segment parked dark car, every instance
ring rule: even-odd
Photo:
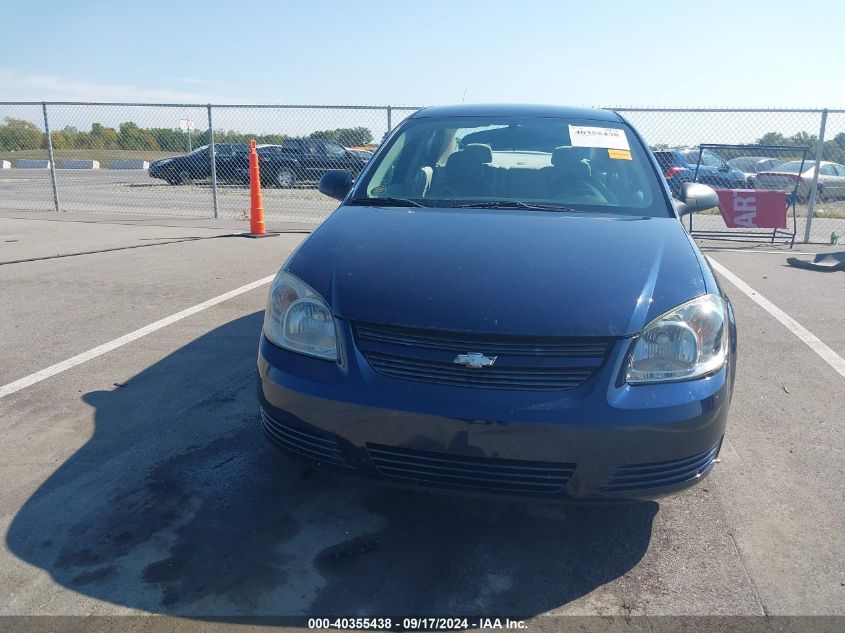
[[[262,145],[257,147],[262,184],[291,189],[296,183],[307,182],[316,183],[329,169],[344,169],[357,176],[367,161],[334,142],[320,139],[306,139],[290,138],[284,140],[282,145]],[[249,183],[249,173],[248,154],[239,157],[236,167],[240,180]]]
[[[373,152],[369,150],[350,148],[346,148],[348,152],[360,158],[366,162],[371,158],[372,158]]]
[[[718,204],[716,193],[705,184],[683,183],[675,206],[657,165],[638,133],[616,112],[558,107],[490,105],[427,108],[410,116],[394,130],[355,182],[347,171],[328,171],[320,181],[320,191],[341,200],[341,205],[288,259],[271,285],[259,348],[258,377],[261,422],[268,439],[280,449],[316,464],[404,484],[556,498],[652,497],[696,484],[713,468],[723,440],[735,373],[736,330],[731,306],[706,260],[679,222],[679,214],[711,208]]]
[[[678,195],[682,183],[695,181],[709,185],[715,188],[734,189],[742,189],[748,186],[746,176],[742,171],[734,168],[723,158],[711,150],[703,149],[697,179],[695,176],[699,153],[699,148],[654,151],[654,154],[661,168],[673,195]]]
[[[742,156],[727,161],[731,167],[740,171],[745,175],[747,185],[752,189],[756,184],[756,177],[758,173],[777,169],[783,162],[773,157],[749,156]]]
[[[204,179],[211,177],[210,150],[209,145],[204,145],[187,154],[158,160],[150,164],[148,171],[150,177],[161,179],[173,185],[186,184],[193,180]],[[217,178],[221,181],[239,179],[240,173],[235,167],[240,156],[246,155],[249,149],[246,145],[221,143],[215,145],[215,166]]]

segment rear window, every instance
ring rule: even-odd
[[[729,161],[728,162],[731,166],[741,171],[748,172],[754,171],[755,167],[761,159],[755,158],[736,158]]]
[[[673,166],[685,166],[685,160],[678,153],[669,151],[659,151],[654,153],[659,165],[664,169]]]
[[[411,199],[427,206],[470,206],[472,202],[519,202],[563,206],[578,210],[665,217],[671,213],[663,196],[654,170],[637,138],[624,123],[576,119],[533,117],[479,117],[410,118],[379,155],[357,188],[354,200],[385,198]]]
[[[779,171],[790,173],[799,173],[802,169],[802,161],[792,161],[785,163],[776,169]],[[803,163],[805,170],[810,166],[806,163]]]

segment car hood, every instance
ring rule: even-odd
[[[674,218],[644,218],[617,215],[530,211],[343,206],[316,230],[288,263],[286,268],[323,296],[340,319],[456,331],[553,336],[622,336],[637,333],[649,320],[681,303],[707,291],[699,260],[681,224]]]

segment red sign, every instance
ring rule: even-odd
[[[786,228],[787,213],[786,194],[782,191],[756,190],[740,190],[716,189],[719,200],[719,210],[728,228]]]

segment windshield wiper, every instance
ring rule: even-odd
[[[351,200],[349,204],[356,204],[372,206],[399,206],[422,207],[425,205],[410,199],[386,197],[380,198],[356,198]]]
[[[493,209],[519,209],[549,211],[581,211],[578,209],[552,203],[530,203],[519,201],[504,200],[500,201],[486,201],[468,202],[449,206],[455,208],[470,208]]]

